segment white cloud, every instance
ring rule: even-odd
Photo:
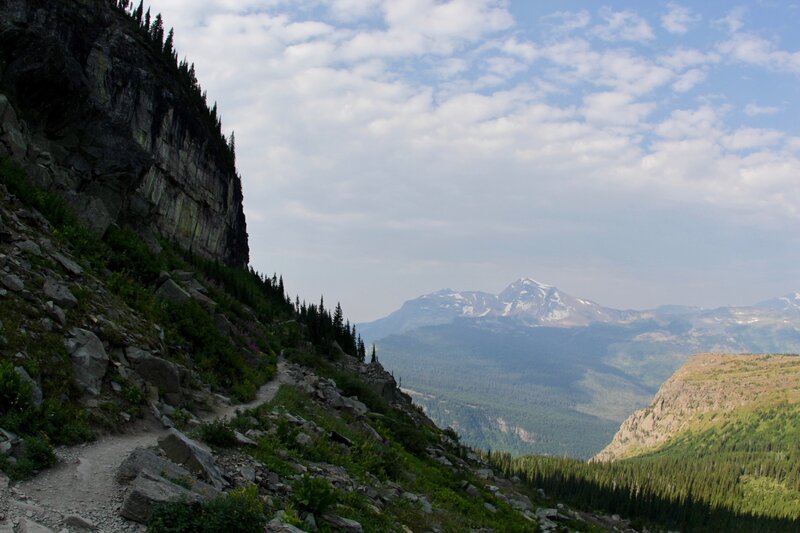
[[[608,41],[628,41],[641,42],[650,41],[656,37],[647,21],[635,13],[629,10],[619,11],[614,11],[608,8],[604,8],[600,10],[600,15],[605,23],[594,27],[594,34],[601,39]]]
[[[746,115],[750,116],[769,115],[773,115],[781,111],[781,107],[775,106],[762,106],[755,103],[750,103],[745,106],[744,111]]]
[[[688,8],[671,2],[667,4],[668,12],[661,17],[662,26],[670,33],[681,35],[685,34],[689,31],[690,27],[699,21],[701,17]]]
[[[544,23],[550,25],[550,31],[555,34],[561,34],[570,32],[587,27],[591,21],[591,16],[588,11],[584,10],[577,12],[558,12],[547,15],[541,18]]]
[[[701,69],[691,69],[680,76],[676,82],[672,84],[672,88],[677,92],[681,93],[689,91],[706,78],[706,73]]]
[[[624,212],[626,204],[658,207],[670,202],[684,213],[700,213],[722,225],[752,217],[760,222],[769,217],[794,225],[800,199],[800,142],[797,135],[769,123],[781,109],[759,104],[759,95],[719,88],[719,70],[735,76],[751,65],[774,81],[794,83],[796,55],[755,34],[726,35],[719,46],[694,42],[695,48],[661,46],[647,21],[635,12],[602,10],[594,19],[586,12],[562,14],[543,20],[560,26],[538,34],[512,19],[506,2],[483,0],[336,1],[303,0],[270,5],[258,2],[161,0],[168,24],[175,24],[179,50],[197,63],[198,74],[212,101],[219,100],[226,130],[235,129],[254,257],[269,269],[317,280],[321,275],[311,263],[336,261],[353,276],[404,276],[411,265],[440,261],[452,275],[453,266],[474,261],[473,248],[500,250],[498,242],[514,233],[516,250],[536,245],[531,228],[562,227],[550,222],[593,215],[601,231],[614,232],[605,225],[608,212]],[[738,122],[744,117],[723,107],[724,103],[752,101],[742,110],[749,116],[759,116],[760,130]],[[681,94],[702,84],[720,91],[719,98],[701,94],[697,99],[713,103],[694,107],[693,94]],[[278,249],[301,258],[287,267]],[[564,240],[583,238],[575,231]]]
[[[587,95],[584,99],[583,113],[587,121],[602,126],[610,125],[629,126],[636,126],[642,124],[642,122],[655,108],[654,103],[643,103],[635,102],[630,94],[615,92],[605,92]]]
[[[744,25],[743,19],[746,12],[743,7],[737,7],[732,10],[724,17],[716,21],[716,24],[724,27],[731,33],[738,32]]]
[[[800,51],[792,52],[779,49],[773,42],[756,35],[745,33],[734,34],[729,40],[723,42],[718,45],[719,51],[734,60],[772,70],[796,73],[800,73]]]
[[[730,150],[748,150],[756,148],[762,148],[778,144],[783,139],[784,134],[778,131],[754,128],[741,128],[728,135],[724,136],[721,140],[724,147]]]

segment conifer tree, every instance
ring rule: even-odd
[[[372,345],[371,358],[370,362],[373,364],[377,363],[377,358],[375,344],[373,343]]]

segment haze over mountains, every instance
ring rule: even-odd
[[[692,354],[707,351],[784,353],[800,351],[800,295],[795,293],[747,306],[706,309],[697,307],[669,305],[650,310],[619,310],[564,293],[557,288],[523,277],[496,295],[485,292],[442,290],[411,300],[389,316],[358,327],[366,341],[377,343],[380,360],[394,371],[439,424],[455,426],[471,445],[523,453],[534,452],[589,457],[606,445],[626,416],[647,404],[662,383]]]

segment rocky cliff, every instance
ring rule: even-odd
[[[23,166],[35,184],[61,193],[90,228],[101,234],[112,224],[130,225],[153,243],[155,236],[165,237],[200,255],[235,265],[247,265],[249,254],[240,180],[226,144],[212,128],[185,86],[176,79],[174,66],[158,53],[132,19],[102,0],[0,0],[0,158],[8,156]]]
[[[595,457],[595,461],[612,461],[652,451],[687,430],[699,430],[712,426],[721,426],[735,413],[745,410],[755,410],[773,406],[797,403],[800,399],[797,383],[800,376],[800,357],[779,355],[734,355],[710,353],[695,355],[662,385],[650,406],[635,412],[621,426],[611,443]]]

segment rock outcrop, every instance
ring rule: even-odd
[[[249,254],[241,187],[232,156],[224,142],[211,127],[184,84],[177,79],[174,67],[161,57],[131,19],[104,2],[88,0],[8,0],[0,3],[0,158],[10,158],[22,166],[37,185],[60,192],[89,227],[101,234],[114,223],[131,225],[154,243],[157,235],[177,242],[183,247],[205,257],[240,266],[247,265]]]
[[[707,418],[721,424],[726,415],[741,407],[754,408],[786,401],[791,403],[800,400],[796,385],[800,372],[800,357],[773,355],[736,355],[708,353],[694,356],[660,387],[650,406],[637,411],[624,422],[610,444],[592,459],[596,461],[611,461],[625,458],[655,449],[683,431],[693,428]]]

